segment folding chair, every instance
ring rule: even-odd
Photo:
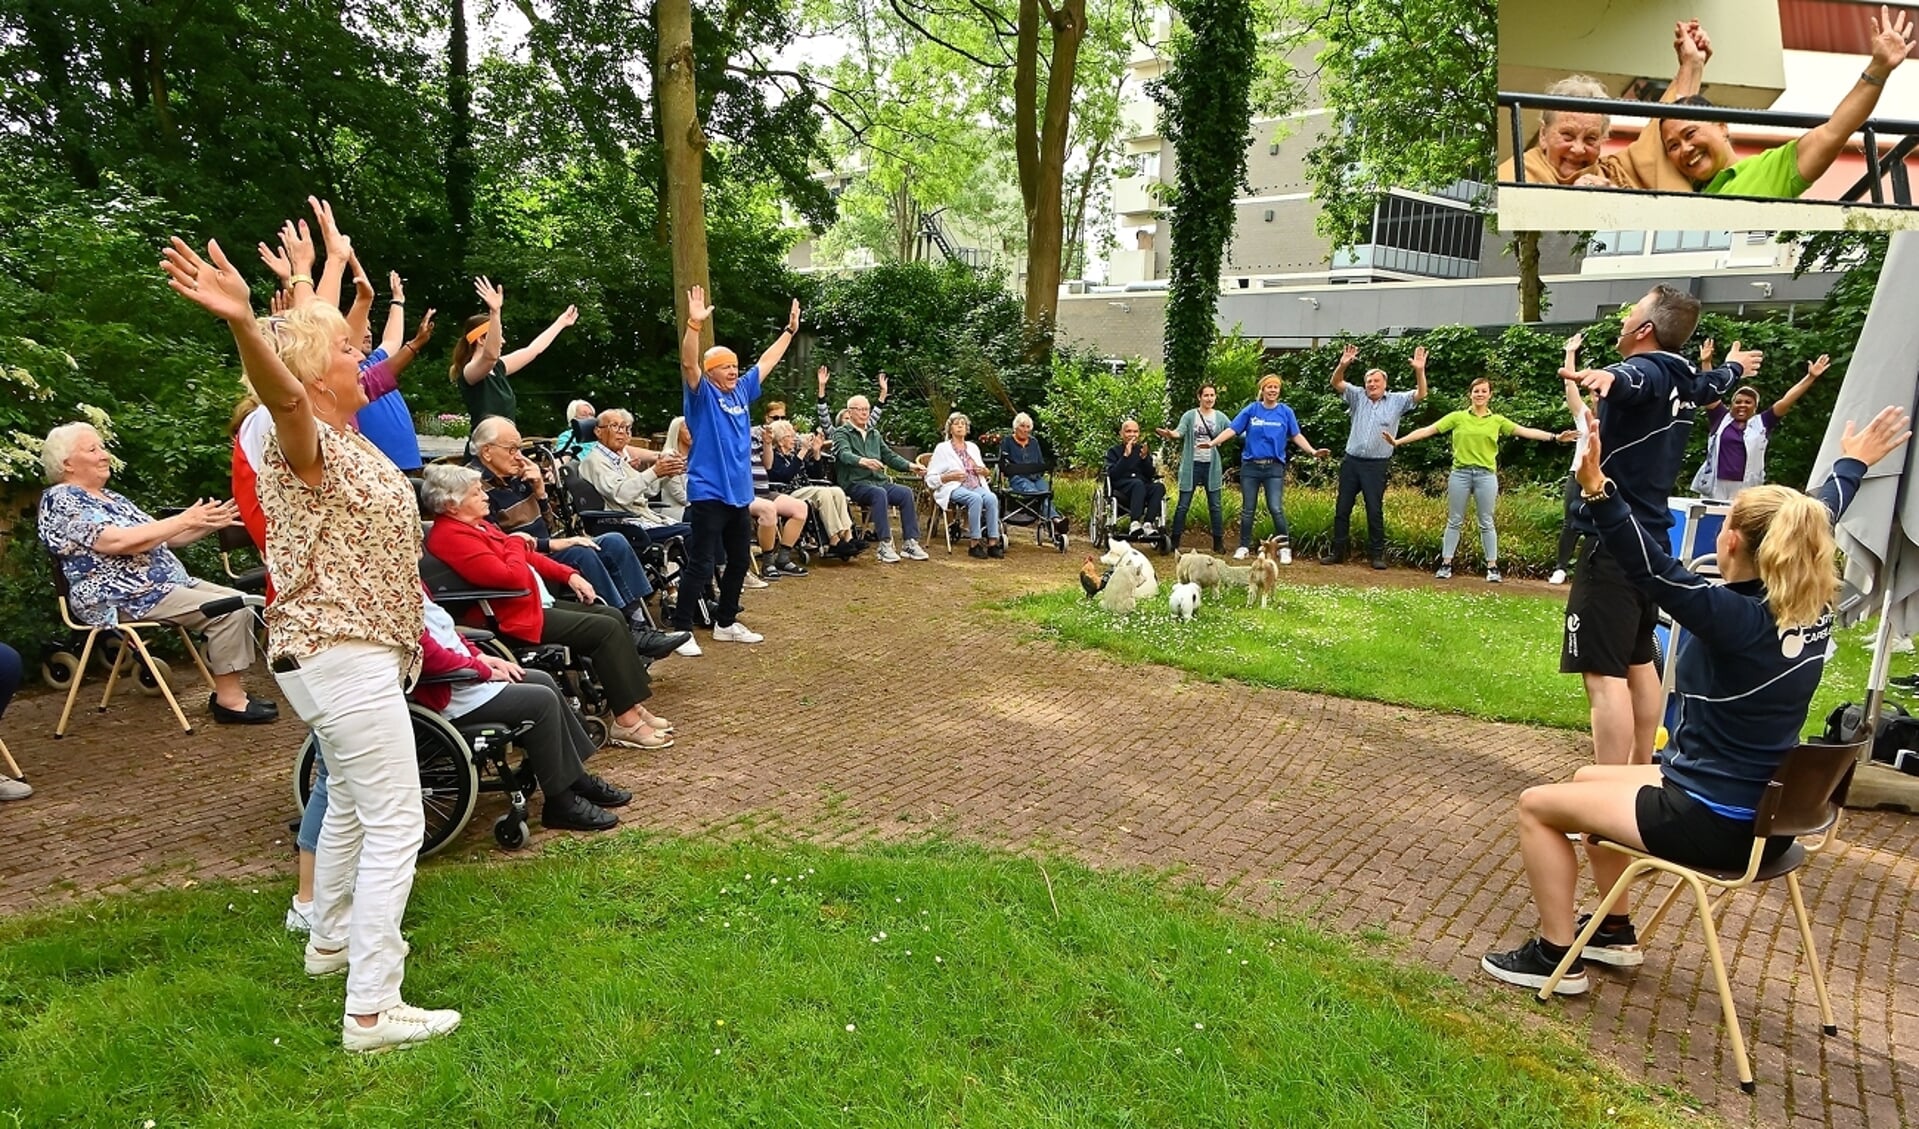
[[[1715,921],[1716,914],[1732,891],[1784,876],[1821,1013],[1824,1034],[1837,1034],[1837,1027],[1796,871],[1835,839],[1844,800],[1857,765],[1870,739],[1844,744],[1819,741],[1803,743],[1787,755],[1766,789],[1755,819],[1753,844],[1747,865],[1739,871],[1688,867],[1594,835],[1586,836],[1589,844],[1628,856],[1632,861],[1596,909],[1538,995],[1542,1001],[1551,999],[1555,988],[1622,895],[1637,880],[1663,871],[1679,879],[1638,935],[1643,947],[1684,888],[1692,891],[1742,1088],[1748,1094],[1756,1088],[1736,1011]],[[1761,862],[1768,837],[1776,836],[1819,836],[1810,847],[1796,842],[1771,863]],[[1709,896],[1708,887],[1722,891],[1717,899]]]
[[[72,676],[66,701],[54,734],[56,739],[63,738],[96,643],[103,633],[117,638],[122,644],[115,655],[98,710],[104,713],[119,682],[129,647],[137,654],[143,670],[151,677],[158,692],[164,698],[185,733],[194,732],[168,684],[169,667],[148,652],[140,631],[172,627],[179,635],[187,653],[191,657],[210,690],[214,690],[214,679],[184,625],[147,621],[123,621],[111,626],[97,626],[76,621],[69,604],[70,587],[63,568],[56,557],[52,570],[61,618],[69,630],[86,635],[83,647]]]

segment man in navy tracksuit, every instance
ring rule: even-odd
[[[1676,352],[1694,333],[1700,310],[1698,299],[1663,283],[1648,293],[1626,314],[1617,345],[1623,360],[1602,370],[1561,369],[1561,376],[1599,394],[1598,422],[1603,468],[1643,529],[1663,536],[1673,523],[1667,501],[1676,481],[1697,404],[1720,398],[1748,373],[1757,372],[1762,354],[1733,347],[1723,367],[1701,372]],[[1582,502],[1570,507],[1568,519],[1583,535],[1568,598],[1560,671],[1581,674],[1590,702],[1596,764],[1649,763],[1663,704],[1659,677],[1653,665],[1657,608],[1641,589],[1628,582],[1597,536],[1597,528]]]

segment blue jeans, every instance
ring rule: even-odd
[[[1454,467],[1448,480],[1448,521],[1442,538],[1442,561],[1452,561],[1462,531],[1468,495],[1473,499],[1484,559],[1489,566],[1497,562],[1497,539],[1494,521],[1498,484],[1496,472],[1485,467]]]
[[[981,538],[982,513],[984,514],[986,530],[985,537],[996,540],[1000,535],[1000,515],[998,498],[991,490],[984,487],[973,489],[958,487],[950,494],[949,505],[966,507],[966,536],[971,539]]]
[[[598,550],[577,546],[556,550],[549,555],[580,572],[608,605],[624,609],[650,596],[652,591],[632,545],[625,536],[615,531],[594,537]]]
[[[1039,476],[1009,475],[1007,479],[1007,488],[1011,493],[1038,495],[1051,493],[1044,478]],[[1047,520],[1053,520],[1058,516],[1050,497],[1043,504],[1043,517]]]
[[[3,714],[23,679],[23,662],[18,652],[10,646],[0,642],[0,714]]]
[[[1212,536],[1215,542],[1223,540],[1223,516],[1220,503],[1220,490],[1212,488],[1194,488],[1180,491],[1171,529],[1174,546],[1179,544],[1188,514],[1196,489],[1204,489],[1208,506]]]
[[[325,756],[318,758],[315,783],[303,812],[295,843],[299,850],[313,854],[316,850],[320,831],[328,805],[328,771]]]
[[[871,513],[878,539],[883,542],[892,540],[889,506],[898,508],[904,539],[916,541],[919,536],[916,507],[913,492],[904,486],[894,483],[883,487],[875,484],[866,484],[844,489],[850,503],[868,508]]]
[[[1263,485],[1267,508],[1272,519],[1276,536],[1286,536],[1288,531],[1283,505],[1284,490],[1287,465],[1282,461],[1261,461],[1243,460],[1240,469],[1240,481],[1242,493],[1242,512],[1240,522],[1239,543],[1241,547],[1251,547],[1257,502]]]

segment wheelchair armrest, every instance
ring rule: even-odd
[[[418,680],[417,685],[437,685],[444,684],[449,685],[462,684],[482,681],[477,672],[470,669],[461,669],[430,675],[422,675]]]
[[[527,596],[531,589],[522,588],[518,589],[452,589],[432,592],[434,602],[444,605],[473,603]]]
[[[644,524],[639,514],[624,510],[576,510],[576,516],[582,521],[598,522],[609,524],[620,524],[625,523]]]
[[[497,636],[494,632],[486,629],[461,626],[455,626],[458,633],[465,639],[474,643],[484,643],[492,640]]]

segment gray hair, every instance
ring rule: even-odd
[[[512,425],[513,421],[504,416],[487,416],[473,429],[470,439],[475,448],[496,443],[499,435],[506,427]]]
[[[1021,411],[1014,416],[1011,424],[1012,428],[1016,429],[1023,425],[1029,428],[1034,427],[1034,422],[1032,418],[1028,413]]]
[[[766,434],[776,444],[780,443],[786,438],[790,436],[797,439],[797,432],[791,423],[786,420],[777,420],[765,425]]]
[[[670,454],[685,454],[684,438],[686,429],[685,418],[681,417],[676,417],[669,423],[663,448],[663,453]]]
[[[1549,95],[1601,99],[1611,98],[1610,91],[1597,79],[1581,74],[1574,74],[1558,80],[1548,86],[1544,93]],[[1541,116],[1541,128],[1552,126],[1559,111],[1544,110]],[[1601,134],[1609,134],[1611,129],[1611,116],[1601,114],[1600,119]]]
[[[565,419],[569,424],[575,419],[592,417],[595,413],[591,410],[593,406],[590,402],[583,399],[576,399],[569,402],[565,410]],[[580,412],[582,408],[590,409],[582,416]]]
[[[421,484],[421,505],[429,516],[437,516],[447,513],[461,502],[472,487],[482,480],[479,472],[462,464],[428,464],[423,470]]]
[[[970,435],[971,423],[970,417],[959,411],[952,411],[946,419],[943,432],[943,438],[950,439],[952,427],[956,421],[963,422],[967,427]]]
[[[630,412],[624,409],[616,408],[611,408],[599,413],[596,419],[596,426],[616,424],[624,424],[630,429],[634,422],[634,418]]]
[[[82,436],[90,434],[99,439],[99,433],[93,425],[85,422],[71,422],[56,427],[49,432],[44,441],[41,453],[43,472],[48,483],[57,484],[63,481],[66,473],[64,465],[73,452]]]

